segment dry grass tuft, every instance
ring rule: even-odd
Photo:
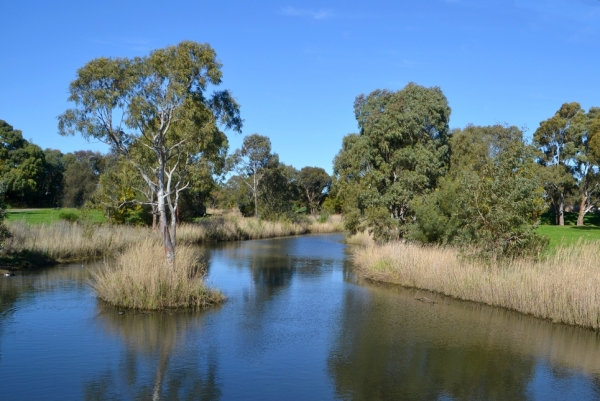
[[[226,298],[218,291],[208,288],[203,281],[205,269],[199,262],[197,250],[191,247],[178,246],[175,264],[171,267],[166,260],[163,247],[156,241],[146,240],[141,243],[128,248],[112,262],[106,262],[104,267],[92,273],[92,285],[100,298],[114,306],[133,309],[146,310],[158,310],[170,308],[201,308],[220,303]]]
[[[600,250],[598,243],[581,242],[574,246],[558,248],[554,254],[543,260],[515,260],[507,262],[495,269],[487,264],[462,258],[456,248],[426,247],[413,244],[394,243],[381,246],[371,246],[354,249],[353,256],[358,273],[373,280],[399,284],[404,286],[430,290],[453,297],[507,308],[556,322],[596,329],[600,329]]]
[[[375,242],[372,235],[366,230],[362,232],[358,232],[355,234],[351,235],[346,238],[346,243],[354,245],[367,246],[371,246],[375,244]]]

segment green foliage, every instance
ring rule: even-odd
[[[49,167],[45,159],[45,154],[40,147],[23,139],[21,130],[14,130],[12,126],[0,119],[0,181],[4,187],[4,201],[13,206],[39,206],[51,204],[54,193],[50,191],[47,185],[47,171]]]
[[[145,202],[151,205],[159,218],[160,229],[168,260],[174,261],[177,214],[181,192],[187,188],[190,166],[203,156],[212,161],[224,158],[228,140],[220,128],[241,131],[242,121],[239,115],[239,106],[228,91],[216,91],[207,97],[208,88],[221,84],[222,72],[214,50],[207,44],[184,41],[177,45],[155,50],[145,57],[127,58],[99,58],[91,61],[77,71],[77,76],[70,86],[70,100],[75,105],[59,117],[59,133],[66,136],[80,133],[83,137],[107,143],[113,152],[121,156],[130,163],[142,180],[144,188],[135,187],[138,196],[146,196]],[[124,194],[127,199],[136,197]]]
[[[279,162],[278,164],[265,170],[265,174],[259,186],[259,215],[264,219],[273,221],[282,220],[286,220],[295,221],[298,217],[296,212],[297,208],[296,202],[299,198],[299,192],[294,179],[298,172],[292,167]]]
[[[331,185],[331,178],[323,168],[317,167],[303,167],[298,174],[298,185],[303,191],[307,203],[313,216],[324,199],[325,199]]]
[[[600,108],[593,107],[586,113],[577,102],[563,104],[553,117],[541,122],[539,127],[534,134],[534,142],[540,151],[539,161],[545,168],[540,171],[548,197],[557,218],[556,224],[564,225],[564,205],[568,196],[577,193],[578,198],[573,201],[579,205],[578,225],[584,225],[584,215],[598,205],[600,192],[600,179],[598,175],[598,168],[600,161]]]
[[[382,241],[400,238],[405,236],[414,217],[414,211],[410,205],[415,198],[430,192],[437,186],[437,180],[445,174],[449,160],[448,141],[448,122],[450,111],[446,98],[438,87],[427,88],[411,83],[397,93],[378,89],[367,96],[361,95],[356,98],[354,108],[361,134],[350,134],[344,138],[341,150],[334,160],[334,172],[337,177],[338,193],[342,204],[346,228],[352,232],[361,231],[367,228],[373,233],[376,240]]]
[[[88,201],[98,186],[99,178],[106,168],[107,159],[98,152],[86,151],[76,151],[76,152],[65,155],[64,160],[65,170],[63,174],[64,180],[64,185],[63,206],[70,207],[81,207]],[[108,159],[115,156],[107,156]]]
[[[64,210],[66,211],[61,211],[59,214],[59,219],[67,221],[73,223],[78,221],[80,217],[79,213],[69,210]]]
[[[241,148],[236,150],[228,159],[228,163],[231,169],[235,170],[242,181],[248,188],[251,194],[254,203],[253,208],[255,217],[259,216],[259,199],[261,182],[269,169],[275,168],[279,165],[279,160],[277,154],[273,154],[271,148],[271,143],[269,138],[255,133],[245,137]]]
[[[132,165],[122,158],[116,158],[107,168],[99,178],[97,189],[91,197],[89,201],[89,206],[98,210],[102,211],[108,221],[115,224],[148,225],[152,223],[152,216],[150,210],[150,206],[144,206],[140,203],[145,200],[146,195],[141,195],[134,190],[134,188],[143,188],[144,182],[137,173]]]
[[[495,264],[501,258],[537,253],[546,246],[548,240],[538,237],[534,230],[544,208],[543,189],[533,159],[533,149],[523,143],[521,131],[515,127],[496,126],[486,127],[469,126],[464,130],[458,130],[453,133],[451,141],[452,157],[450,172],[435,192],[415,200],[413,206],[416,211],[416,223],[411,232],[412,238],[425,242],[449,243],[458,244],[477,251],[478,255],[491,260]]]

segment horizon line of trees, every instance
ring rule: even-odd
[[[105,154],[88,150],[65,153],[54,149],[43,149],[24,139],[21,131],[15,129],[5,121],[0,120],[0,179],[2,200],[12,207],[90,207],[103,210],[108,220],[114,223],[157,225],[156,214],[145,201],[148,193],[140,193],[144,184],[135,171],[122,157],[112,152]],[[177,218],[181,221],[187,221],[205,214],[207,206],[239,209],[244,216],[258,216],[269,219],[293,218],[299,213],[317,214],[326,200],[331,183],[331,176],[321,167],[305,167],[300,170],[280,162],[277,154],[272,151],[270,138],[256,134],[245,136],[243,146],[227,157],[223,154],[220,160],[209,162],[200,159],[191,165],[189,188],[181,194],[180,206]],[[231,175],[227,181],[221,180],[226,173]]]

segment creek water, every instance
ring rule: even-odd
[[[149,399],[204,400],[572,400],[600,399],[600,337],[596,332],[551,323],[501,309],[454,300],[433,294],[418,293],[436,300],[436,304],[417,302],[415,290],[357,280],[342,235],[317,235],[266,240],[212,244],[204,247],[209,282],[223,291],[229,298],[224,305],[200,312],[133,313],[101,305],[88,285],[89,272],[95,265],[65,265],[11,277],[0,277],[0,400],[145,400]]]

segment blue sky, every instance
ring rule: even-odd
[[[450,127],[463,127],[470,123],[481,125],[500,123],[529,127],[529,135],[564,102],[578,101],[586,109],[600,103],[600,0],[524,0],[314,1],[111,1],[1,1],[0,118],[23,131],[24,137],[44,148],[54,148],[66,152],[82,149],[107,151],[102,144],[87,142],[80,137],[59,137],[56,117],[69,107],[66,91],[78,68],[95,57],[129,57],[147,55],[151,50],[189,40],[211,44],[223,64],[223,87],[231,90],[240,104],[244,126],[242,135],[229,133],[230,151],[240,146],[243,136],[255,133],[269,136],[281,160],[296,167],[321,166],[329,172],[344,135],[358,131],[352,110],[355,96],[378,89],[399,90],[411,81],[424,86],[440,86],[452,109]]]

